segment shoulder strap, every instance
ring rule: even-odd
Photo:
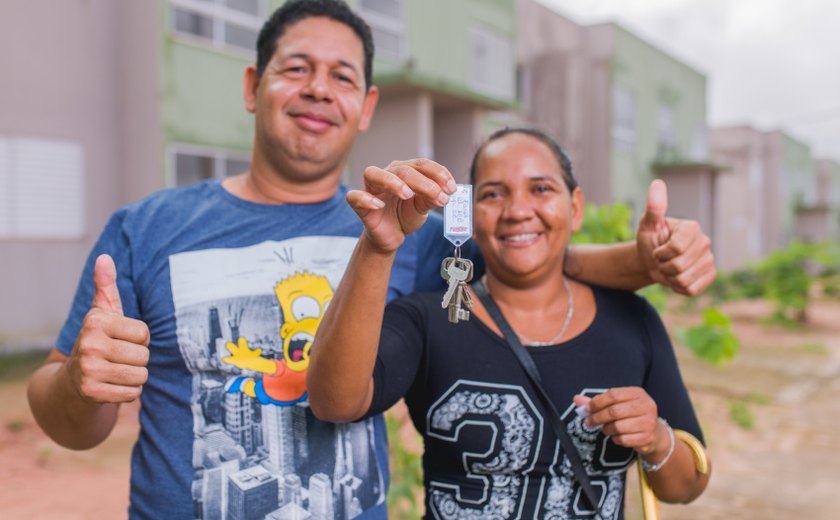
[[[579,453],[573,443],[560,414],[549,396],[542,386],[539,373],[533,360],[521,343],[499,308],[488,292],[484,280],[480,279],[472,284],[474,291],[498,327],[528,376],[543,405],[548,412],[553,429],[562,447],[570,462],[574,474],[590,503],[596,511],[596,519],[601,516],[600,506]]]

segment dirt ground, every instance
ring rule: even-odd
[[[713,464],[713,476],[707,493],[689,506],[662,506],[663,520],[710,519],[747,520],[804,519],[828,520],[840,517],[840,401],[836,396],[840,390],[840,303],[818,302],[811,311],[811,325],[797,331],[758,323],[770,311],[763,302],[740,302],[724,307],[734,321],[734,328],[742,341],[742,350],[734,361],[722,367],[713,367],[697,360],[688,350],[678,346],[681,365],[706,435]],[[28,413],[24,380],[0,382],[0,519],[50,519],[65,520],[126,517],[130,450],[137,433],[137,406],[124,406],[115,432],[103,445],[91,451],[77,452],[62,449],[43,436]],[[672,331],[699,321],[699,313],[675,309],[667,320]],[[730,416],[733,401],[748,409],[739,416],[753,425],[749,428],[737,425]],[[628,520],[640,518],[633,507],[629,508]]]

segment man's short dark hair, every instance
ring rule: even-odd
[[[533,137],[544,144],[551,150],[561,167],[561,171],[563,179],[570,193],[579,186],[574,176],[572,163],[567,153],[557,141],[544,131],[538,128],[526,127],[506,127],[496,131],[487,138],[479,147],[474,154],[470,167],[470,183],[475,184],[477,170],[477,163],[484,150],[491,142],[511,134],[522,134]]]
[[[276,10],[264,24],[259,34],[257,42],[257,74],[261,76],[276,50],[278,41],[289,27],[302,20],[312,17],[325,17],[345,25],[352,29],[363,44],[365,89],[369,89],[372,83],[372,63],[374,55],[374,46],[370,28],[366,22],[359,16],[342,0],[289,0]]]

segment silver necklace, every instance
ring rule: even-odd
[[[568,308],[564,322],[558,334],[549,340],[547,341],[534,341],[529,339],[518,333],[516,333],[523,345],[537,347],[556,345],[558,340],[563,337],[569,325],[574,313],[574,305],[573,294],[565,276],[562,276],[562,282],[564,287],[567,292],[568,298],[567,304]],[[488,294],[489,292],[489,287],[486,282],[486,274],[485,276],[485,286],[488,287]]]

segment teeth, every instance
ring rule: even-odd
[[[506,237],[505,240],[513,242],[518,242],[531,240],[537,237],[539,235],[536,233],[526,233],[528,234],[511,235]]]

